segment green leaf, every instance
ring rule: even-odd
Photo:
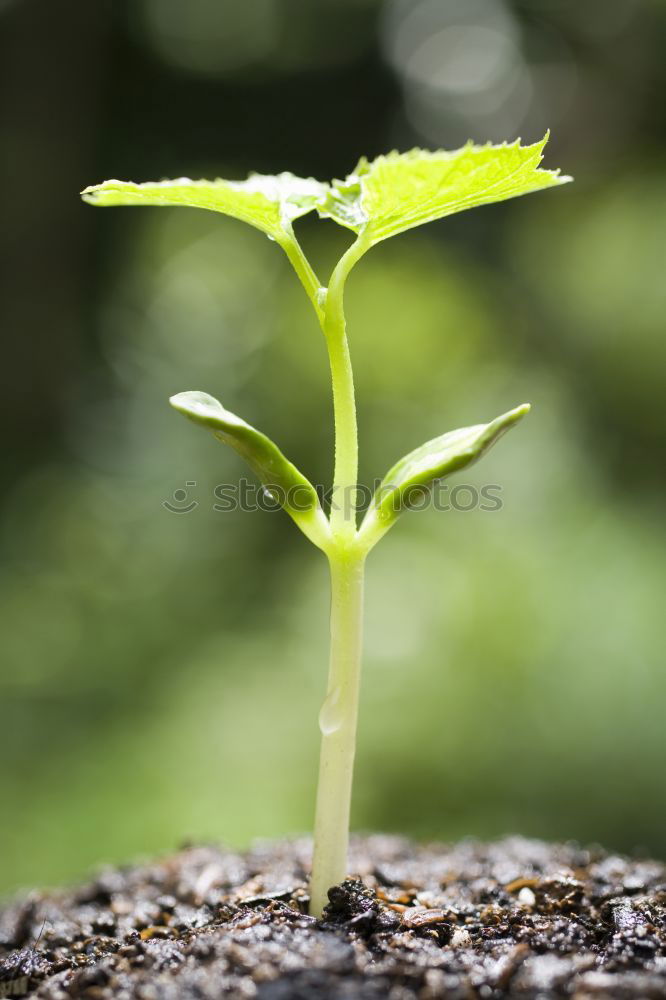
[[[393,152],[369,162],[362,158],[354,172],[343,181],[334,181],[327,194],[317,206],[318,213],[358,233],[363,232],[369,246],[413,227],[480,205],[499,201],[570,181],[569,177],[539,167],[548,137],[547,133],[541,142],[522,147],[519,140],[509,144],[476,146],[470,143],[455,151],[430,151],[415,149],[405,153]]]
[[[427,491],[439,480],[471,464],[483,455],[499,438],[505,431],[530,411],[530,404],[523,404],[488,423],[463,428],[449,432],[422,445],[399,460],[388,472],[378,487],[361,526],[360,533],[372,545],[387,531],[402,511],[419,502]]]
[[[84,189],[81,197],[90,204],[101,206],[132,205],[186,206],[202,208],[231,216],[258,228],[279,242],[290,233],[292,221],[312,210],[320,199],[326,195],[327,186],[311,178],[301,178],[289,173],[283,173],[276,176],[253,174],[243,181],[177,179],[157,182],[137,183],[112,180]]]
[[[310,482],[284,455],[271,439],[225,408],[217,399],[203,392],[189,391],[173,395],[169,401],[174,408],[194,422],[210,430],[217,439],[230,446],[246,461],[263,485],[273,501],[283,507],[311,541],[320,548],[325,548],[329,537],[329,524],[320,505],[316,491]]]

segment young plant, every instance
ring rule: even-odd
[[[401,514],[436,482],[478,459],[500,436],[530,410],[526,403],[489,422],[452,431],[426,443],[399,460],[386,474],[359,527],[354,509],[358,464],[357,424],[353,380],[343,300],[346,282],[354,266],[375,244],[409,229],[475,206],[496,202],[563,183],[571,179],[539,167],[547,137],[535,144],[467,145],[455,151],[391,153],[369,162],[363,158],[346,180],[327,183],[283,173],[276,176],[252,175],[244,182],[183,179],[141,184],[112,180],[86,189],[81,196],[93,205],[177,205],[203,208],[231,216],[258,228],[283,249],[304,288],[324,336],[328,352],[332,386],[335,438],[334,482],[329,516],[323,511],[314,487],[268,437],[229,411],[213,397],[201,391],[180,392],[169,400],[174,408],[236,450],[309,539],[328,558],[331,580],[331,630],[328,687],[320,715],[321,747],[311,884],[311,911],[319,916],[327,902],[327,889],[345,879],[353,764],[355,751],[362,639],[364,563],[369,552]],[[294,234],[293,222],[313,210],[350,230],[355,238],[335,267],[327,287],[321,283]]]

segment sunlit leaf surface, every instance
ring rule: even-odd
[[[534,145],[522,146],[520,140],[507,144],[478,146],[470,143],[455,151],[430,151],[415,149],[405,153],[392,152],[368,162],[364,157],[345,181],[334,181],[326,198],[318,206],[319,213],[358,233],[364,230],[371,245],[414,227],[472,207],[500,201],[570,181],[570,177],[540,167],[544,148],[548,135]]]
[[[175,179],[157,182],[137,183],[114,180],[86,188],[82,193],[83,200],[101,206],[136,205],[180,206],[196,207],[218,212],[238,219],[256,227],[279,241],[293,220],[312,210],[317,202],[326,194],[327,186],[311,178],[301,178],[289,173],[282,173],[276,176],[253,174],[245,181]]]

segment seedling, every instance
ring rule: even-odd
[[[311,884],[311,911],[319,916],[327,902],[327,889],[345,879],[361,661],[364,565],[369,551],[409,507],[438,481],[475,461],[506,431],[530,410],[526,403],[489,422],[452,431],[426,443],[399,460],[386,474],[358,527],[353,500],[357,492],[358,451],[354,386],[343,301],[346,282],[354,266],[374,245],[409,229],[476,206],[496,202],[567,182],[570,178],[539,167],[548,136],[536,144],[467,145],[455,151],[392,153],[369,162],[363,158],[346,180],[325,183],[284,173],[276,176],[253,174],[244,182],[183,179],[139,184],[114,180],[85,189],[82,197],[93,205],[182,205],[220,212],[255,226],[283,249],[298,276],[326,339],[332,386],[335,439],[334,476],[330,513],[326,514],[310,481],[288,460],[270,438],[229,411],[216,399],[201,391],[180,392],[169,400],[174,408],[237,451],[306,536],[329,560],[332,590],[330,660],[327,693],[319,718],[321,748]],[[293,222],[313,210],[353,232],[354,240],[335,266],[327,288],[323,286],[295,236]]]

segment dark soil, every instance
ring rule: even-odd
[[[73,891],[30,895],[0,911],[0,997],[29,996],[59,1000],[78,997],[93,1000],[209,1000],[226,996],[264,1000],[376,1000],[504,998],[633,998],[666,998],[666,867],[658,862],[630,860],[598,851],[513,838],[496,843],[422,847],[394,838],[376,837],[355,841],[349,867],[358,876],[331,890],[329,907],[323,922],[308,916],[305,871],[310,856],[307,842],[267,844],[241,855],[206,847],[195,847],[145,866],[106,870],[94,881]]]

